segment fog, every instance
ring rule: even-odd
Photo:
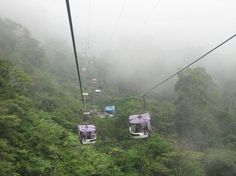
[[[78,50],[83,54],[88,47],[88,56],[97,58],[97,62],[105,63],[104,67],[110,67],[109,71],[110,79],[129,84],[131,82],[135,86],[142,84],[142,89],[149,87],[168,76],[214,47],[229,37],[236,33],[236,0],[230,0],[136,0],[70,0],[72,15]],[[50,41],[58,41],[63,42],[71,46],[71,41],[67,14],[64,0],[5,0],[0,0],[0,17],[11,19],[27,27],[31,32],[33,36],[43,43]],[[207,57],[196,65],[205,67],[207,71],[212,74],[217,83],[225,83],[229,81],[235,80],[234,76],[236,72],[236,39],[234,39]]]

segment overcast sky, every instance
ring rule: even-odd
[[[126,61],[123,64],[128,61],[132,63],[137,63],[141,60],[146,61],[149,57],[151,62],[155,59],[165,60],[167,66],[172,60],[176,68],[170,67],[169,70],[170,73],[183,66],[226,39],[236,33],[236,0],[70,0],[72,15],[77,43],[80,52],[85,48],[88,40],[88,35],[90,35],[90,54],[98,57],[102,55],[104,51],[111,50],[117,55],[114,59]],[[65,0],[0,0],[0,17],[11,19],[28,27],[34,37],[37,37],[41,42],[50,39],[54,39],[71,42],[68,20],[65,3]],[[208,59],[199,63],[210,68],[221,67],[226,71],[229,66],[232,69],[236,69],[236,39],[234,39],[211,55]],[[146,65],[142,62],[140,62],[142,66]],[[91,17],[89,21],[89,13]]]
[[[135,38],[139,38],[146,37],[151,43],[156,42],[166,47],[190,45],[197,46],[201,45],[205,47],[220,41],[235,33],[236,29],[236,0],[143,0],[70,0],[74,23],[75,31],[80,43],[86,43],[88,34],[89,12],[89,2],[91,2],[91,20],[90,31],[91,49],[98,48],[102,50],[109,46],[113,46],[125,39],[135,40]],[[0,16],[16,20],[17,22],[22,23],[31,29],[34,36],[42,38],[54,35],[63,39],[70,39],[68,33],[68,26],[67,17],[64,0],[0,0]],[[120,15],[120,21],[117,20]]]

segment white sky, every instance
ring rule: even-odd
[[[109,41],[112,38],[112,46],[114,46],[125,38],[131,40],[141,37],[150,39],[150,42],[158,43],[166,47],[176,47],[189,45],[197,46],[201,45],[204,47],[218,42],[228,37],[236,32],[236,0],[70,0],[76,34],[79,38],[78,42],[83,43],[87,40],[89,5],[89,1],[91,1],[91,48],[96,50],[96,47],[100,51],[108,47]],[[62,39],[68,39],[68,26],[67,17],[64,0],[0,0],[0,16],[16,20],[17,22],[22,23],[31,29],[34,36],[42,38],[54,35]],[[119,24],[115,32],[113,37],[110,36],[114,30],[116,24],[124,2],[125,2],[124,9],[120,19]]]
[[[150,66],[138,61],[150,59],[152,64],[155,64],[154,59],[165,59],[167,67],[171,61],[174,66],[166,68],[168,73],[172,73],[190,61],[198,57],[232,35],[236,33],[236,0],[70,0],[72,15],[77,41],[77,45],[80,51],[85,48],[88,37],[89,1],[91,1],[91,16],[90,39],[91,55],[99,56],[106,50],[112,49],[119,56],[113,57],[118,63],[123,57],[124,66],[128,60],[132,63],[138,63],[148,68]],[[49,38],[65,41],[71,43],[68,20],[65,3],[65,0],[0,0],[0,17],[12,19],[28,27],[34,36],[43,41]],[[219,74],[222,69],[226,71],[236,69],[236,39],[234,39],[211,55],[208,59],[201,62],[204,66],[214,69],[214,72]],[[115,30],[119,14],[125,1],[124,9],[118,25]],[[114,36],[111,36],[114,29],[115,31]],[[222,67],[217,70],[216,67]]]

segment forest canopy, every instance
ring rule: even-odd
[[[96,108],[100,111],[111,101],[117,106],[117,115],[113,118],[100,118],[96,116],[88,120],[96,125],[98,138],[96,144],[84,146],[80,144],[78,136],[77,125],[84,122],[82,113],[83,107],[80,99],[74,61],[70,60],[73,56],[69,47],[62,44],[45,45],[34,39],[25,27],[10,20],[0,19],[0,162],[0,175],[5,176],[51,175],[116,176],[128,175],[133,176],[217,176],[229,176],[236,175],[236,80],[229,83],[222,88],[215,81],[209,73],[202,67],[192,67],[179,74],[174,87],[174,94],[168,94],[168,99],[156,96],[148,96],[146,100],[146,111],[151,113],[152,133],[150,138],[138,140],[131,139],[128,135],[128,119],[129,115],[140,112],[142,100],[136,99],[122,99],[123,96],[130,94],[129,87],[127,88],[114,81],[110,83],[106,81],[107,69],[101,69],[106,63],[96,63],[90,74],[96,75],[102,90],[120,99],[111,100],[103,96],[96,98]],[[89,81],[90,75],[84,75],[83,80],[87,91],[93,91],[93,87]],[[86,58],[81,56],[81,64],[86,64]],[[93,107],[93,102],[88,98],[88,106]]]

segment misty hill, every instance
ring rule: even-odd
[[[105,59],[87,58],[80,56],[81,65],[86,66],[89,70],[89,74],[83,73],[82,78],[86,90],[92,92],[94,88],[90,80],[93,76],[97,77],[99,86],[110,95],[118,98],[111,100],[105,96],[97,97],[96,108],[102,111],[103,107],[111,101],[117,106],[118,112],[114,119],[108,118],[102,119],[96,116],[88,120],[97,126],[98,139],[95,145],[85,146],[81,145],[77,136],[77,125],[84,122],[82,114],[82,104],[80,100],[76,71],[71,48],[62,43],[51,41],[43,44],[31,37],[30,32],[23,26],[9,20],[0,19],[0,152],[0,175],[4,176],[29,175],[67,175],[108,176],[113,175],[148,176],[152,175],[161,176],[230,176],[236,174],[236,86],[235,81],[225,85],[223,91],[216,83],[210,74],[202,67],[190,68],[181,73],[169,89],[175,93],[167,91],[160,99],[156,95],[148,97],[146,101],[147,105],[146,110],[151,113],[153,133],[150,138],[143,140],[136,140],[130,139],[127,132],[128,116],[140,112],[142,107],[142,99],[123,99],[124,96],[130,96],[139,94],[141,90],[133,88],[129,83],[134,83],[134,77],[129,77],[123,82],[110,76],[109,63]],[[91,66],[87,63],[91,60],[95,60],[96,66]],[[92,107],[93,103],[89,100],[88,104]],[[148,77],[141,78],[148,82]]]

